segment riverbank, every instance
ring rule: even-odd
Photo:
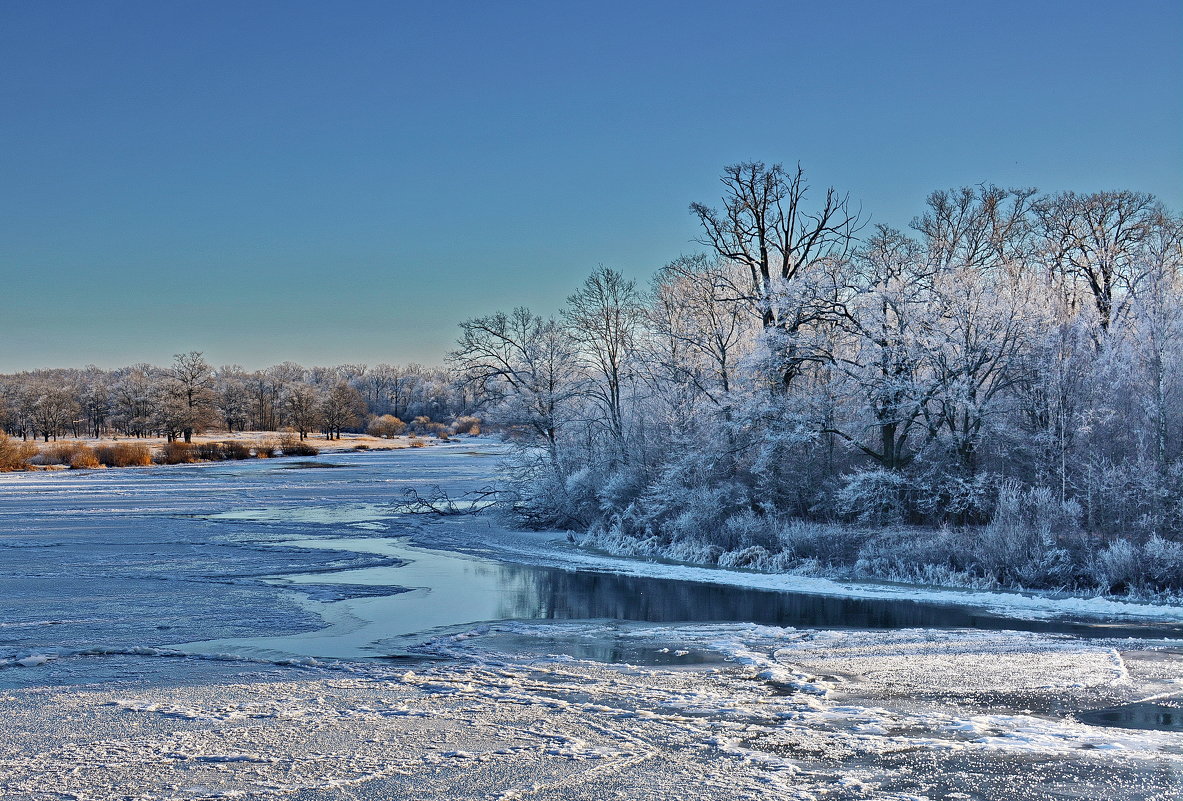
[[[355,451],[378,451],[425,447],[442,440],[437,436],[404,435],[378,438],[367,434],[342,433],[339,438],[330,439],[311,436],[302,439],[290,432],[252,431],[245,432],[206,433],[193,436],[190,443],[159,437],[113,437],[60,439],[46,442],[16,440],[0,433],[0,472],[125,467],[236,460],[277,456],[309,456],[321,453],[337,453]]]

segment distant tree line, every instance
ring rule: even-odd
[[[234,365],[214,368],[199,351],[177,355],[169,366],[138,364],[111,370],[97,368],[36,370],[0,376],[0,429],[21,440],[114,436],[135,437],[159,436],[189,442],[194,434],[209,430],[227,431],[292,429],[303,439],[314,431],[338,439],[342,432],[363,430],[372,425],[384,435],[402,433],[407,422],[424,430],[464,415],[473,403],[446,371],[412,364],[406,366],[349,364],[330,367],[306,367],[290,362],[251,372]]]
[[[525,525],[583,529],[590,543],[618,551],[732,565],[978,585],[1124,589],[1183,589],[1183,221],[1150,195],[1131,191],[1041,193],[984,185],[932,192],[907,232],[869,223],[841,191],[812,191],[803,170],[754,162],[724,168],[721,203],[691,205],[705,252],[674,259],[641,288],[613,269],[597,268],[553,318],[523,308],[464,321],[451,363],[490,417],[516,429],[528,446],[514,465],[513,508]]]

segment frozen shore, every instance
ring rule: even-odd
[[[740,625],[618,628],[603,624],[536,625],[498,624],[437,640],[425,650],[453,661],[396,666],[344,664],[251,678],[249,673],[213,683],[126,682],[10,690],[2,697],[7,724],[0,732],[0,787],[13,799],[405,798],[668,799],[917,799],[1178,798],[1183,768],[1183,732],[1096,727],[1079,721],[1081,710],[1152,699],[1183,716],[1177,652],[1161,652],[1151,643],[1095,642],[1017,633],[805,631]],[[718,661],[690,669],[608,665],[545,654],[555,637],[571,641],[606,636],[716,656]]]

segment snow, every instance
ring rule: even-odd
[[[1016,798],[1056,797],[1055,786],[1024,785],[1008,766],[1018,758],[1098,797],[1169,797],[1183,761],[1178,734],[1087,726],[1067,714],[1005,708],[979,713],[960,692],[962,685],[997,693],[1017,693],[1013,703],[1032,704],[1052,698],[1080,704],[1137,695],[1171,678],[1150,649],[1134,645],[1127,677],[1114,670],[1112,643],[1003,632],[818,632],[738,625],[627,628],[624,635],[642,641],[667,637],[690,649],[715,649],[727,662],[706,670],[658,669],[513,654],[486,647],[504,628],[524,637],[554,635],[553,625],[502,624],[444,637],[434,644],[458,661],[398,670],[370,663],[346,674],[308,675],[304,679],[183,686],[42,688],[12,692],[5,702],[13,724],[0,734],[0,774],[9,798],[35,797],[39,793],[102,799],[135,788],[141,798],[204,797],[235,791],[250,797],[334,798],[343,789],[361,798],[436,797],[665,798],[674,785],[688,798],[854,797],[834,793],[869,793],[876,798],[982,796],[981,786],[1008,787]],[[70,730],[53,748],[29,749],[34,732]],[[933,659],[919,665],[915,684],[893,666],[922,652]],[[1080,657],[1076,672],[1086,692],[1059,678],[1067,655]],[[570,637],[595,636],[605,624],[566,624]],[[784,678],[826,676],[811,688],[786,688]],[[69,726],[81,714],[89,721],[84,732]]]

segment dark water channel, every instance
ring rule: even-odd
[[[403,538],[308,538],[286,542],[290,546],[382,555],[398,563],[329,572],[294,574],[276,581],[306,595],[327,624],[323,630],[287,636],[189,643],[186,648],[240,651],[243,647],[263,652],[339,658],[388,656],[440,632],[482,623],[505,621],[615,621],[666,624],[749,623],[798,628],[902,629],[906,628],[1011,630],[1070,634],[1085,637],[1183,639],[1183,624],[1102,624],[1061,619],[1021,620],[963,606],[894,598],[845,598],[798,592],[762,590],[719,584],[527,565],[420,547]],[[621,642],[603,642],[603,661],[618,661]]]
[[[1183,708],[1172,707],[1144,702],[1139,702],[1121,706],[1085,712],[1076,715],[1082,722],[1094,725],[1136,729],[1183,732]]]
[[[742,622],[801,628],[846,628],[901,629],[907,628],[1011,630],[1064,633],[1087,637],[1183,638],[1183,625],[1143,624],[1103,624],[1064,620],[1025,620],[999,616],[965,607],[900,599],[843,598],[796,592],[773,591],[688,581],[513,566],[506,571],[506,586],[513,589],[515,606],[506,610],[514,618],[558,620],[600,618],[666,623],[701,622]]]

